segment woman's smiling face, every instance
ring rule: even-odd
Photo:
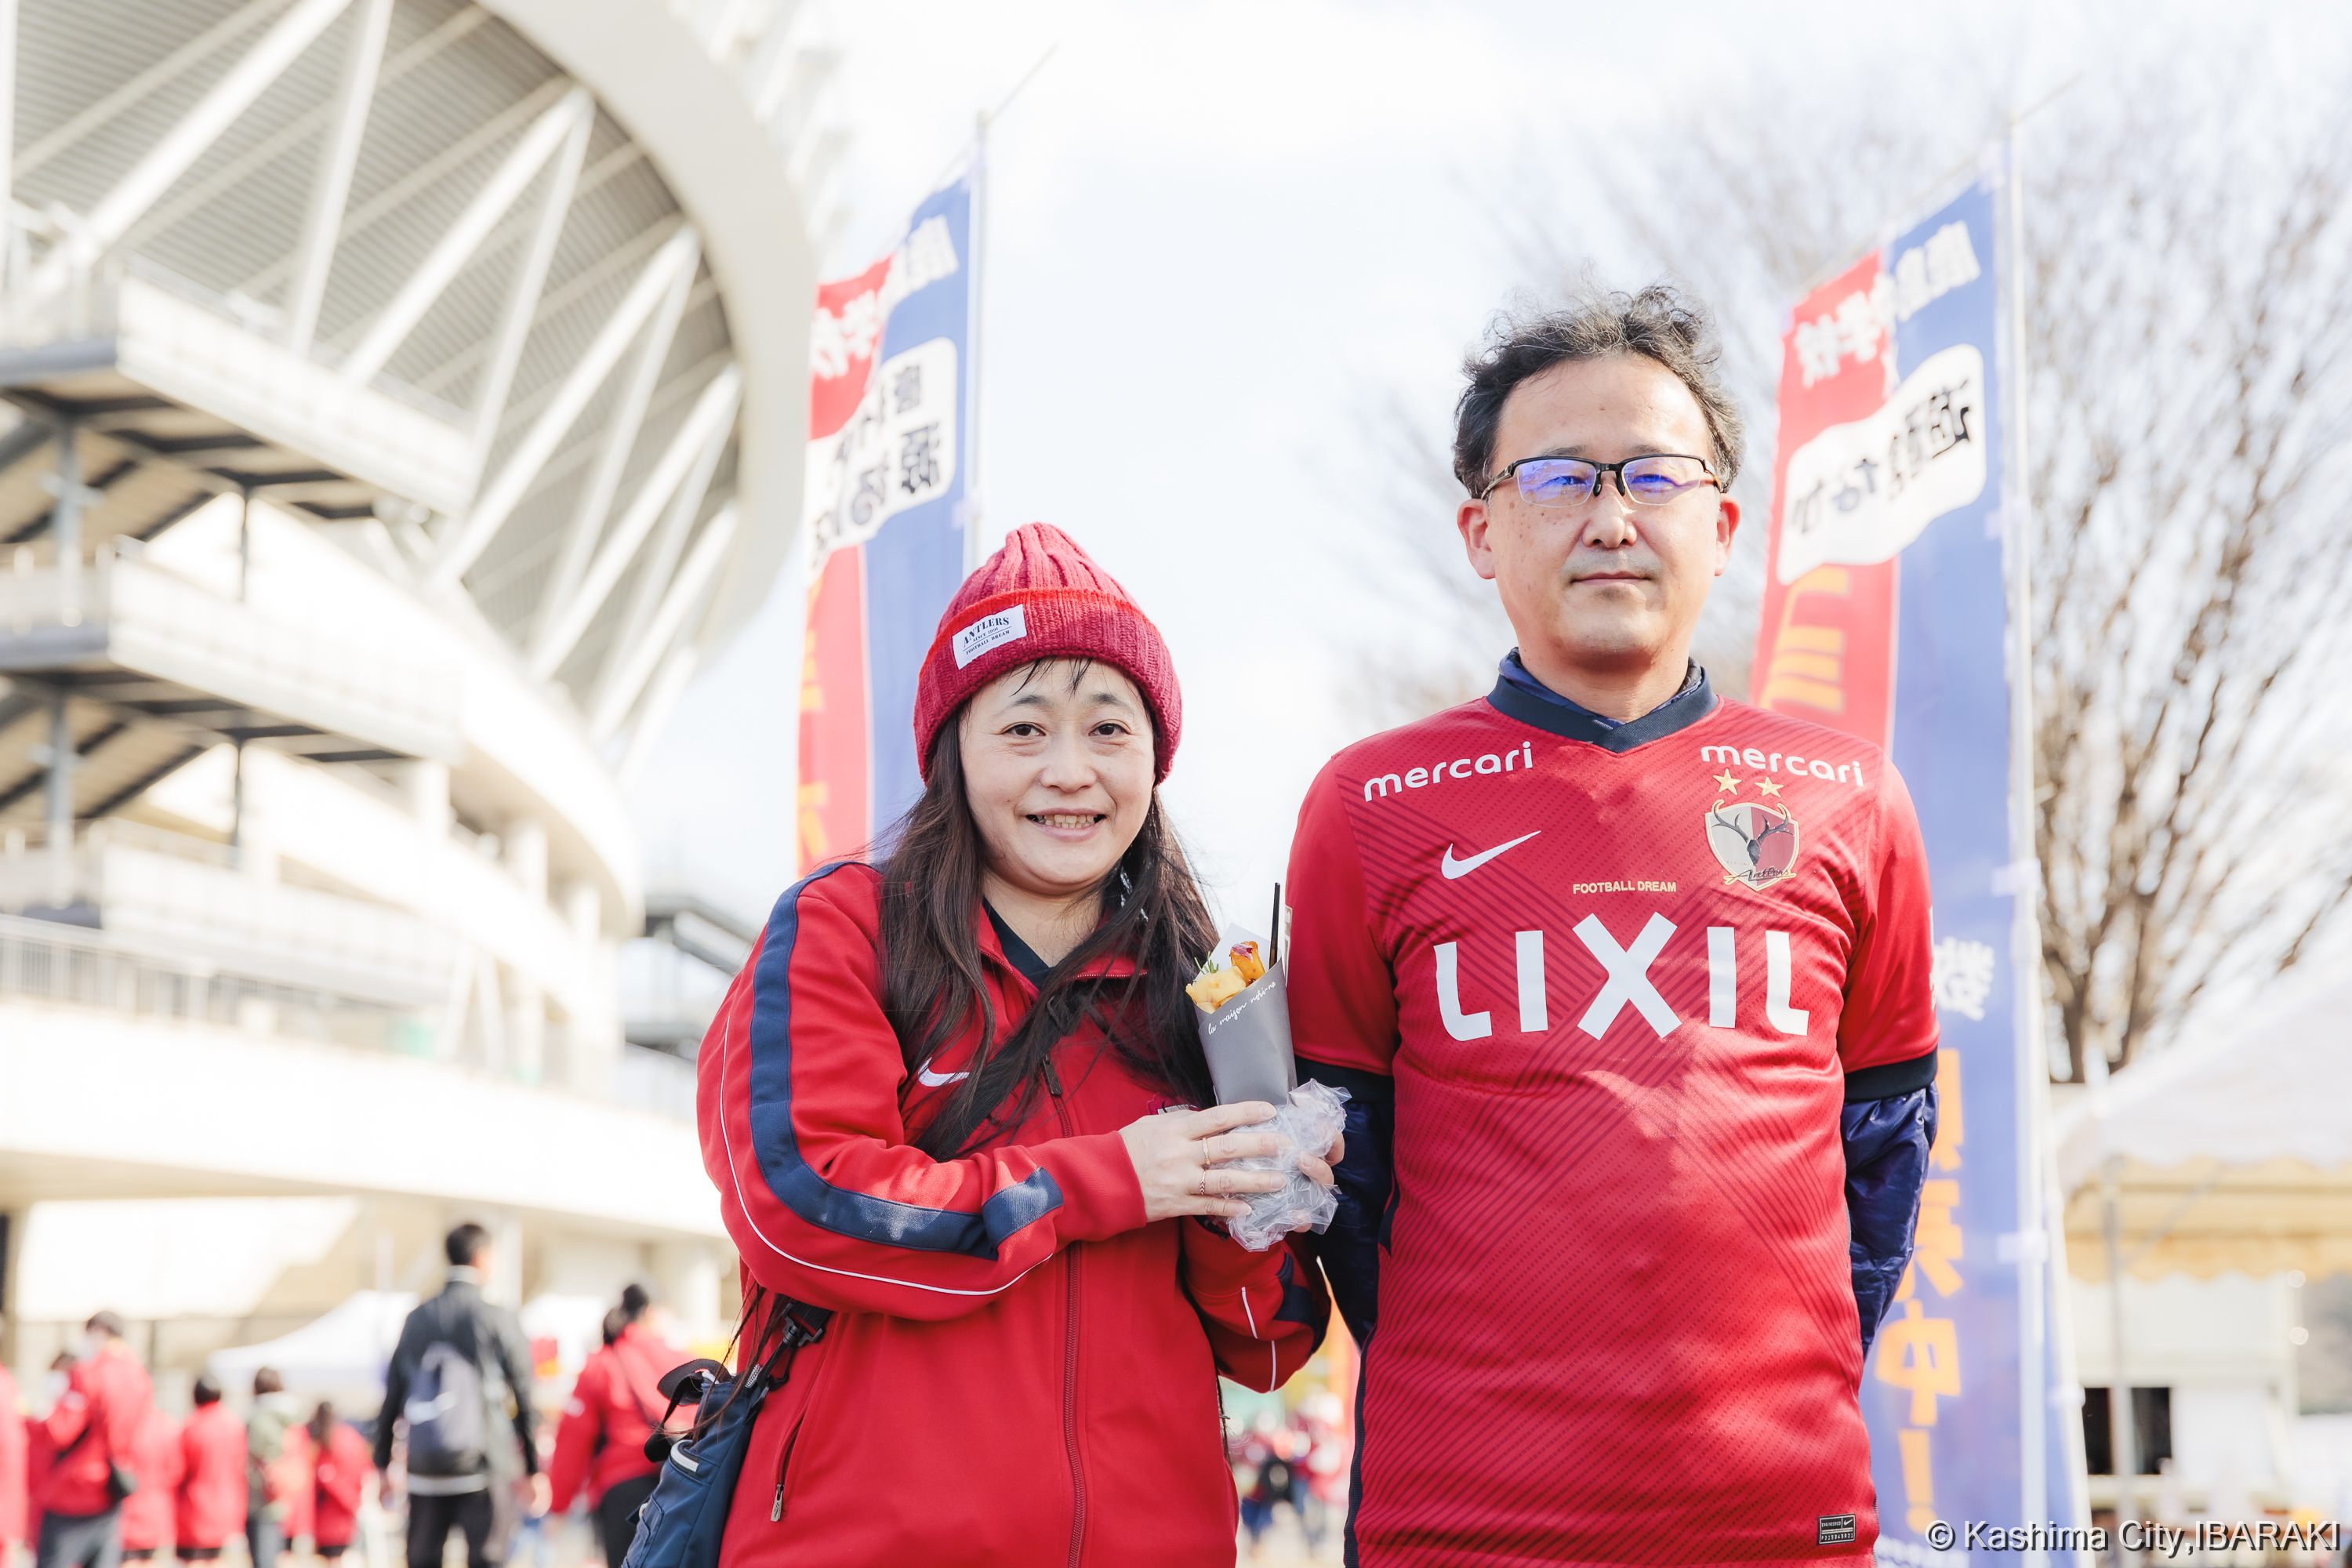
[[[967,803],[986,847],[988,872],[1022,891],[1043,899],[1069,900],[1095,889],[1132,844],[1149,812],[1155,777],[1154,741],[1150,710],[1130,679],[1108,664],[1052,659],[1009,671],[975,693],[962,717],[960,740]]]

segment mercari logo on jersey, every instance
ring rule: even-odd
[[[1531,743],[1523,742],[1508,751],[1442,761],[1427,767],[1417,766],[1404,772],[1380,774],[1368,779],[1363,789],[1365,801],[1386,798],[1390,795],[1481,774],[1497,774],[1535,766]]]

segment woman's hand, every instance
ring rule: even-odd
[[[1279,1142],[1274,1134],[1234,1132],[1233,1129],[1267,1121],[1275,1114],[1271,1104],[1251,1101],[1188,1112],[1171,1112],[1144,1116],[1120,1131],[1138,1174],[1149,1222],[1187,1214],[1233,1218],[1248,1213],[1247,1204],[1232,1196],[1278,1190],[1285,1179],[1276,1173],[1209,1169],[1221,1162],[1275,1154]]]

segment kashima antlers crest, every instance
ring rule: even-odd
[[[1705,813],[1705,830],[1708,845],[1727,873],[1726,881],[1739,881],[1753,889],[1763,889],[1792,875],[1799,847],[1799,826],[1784,805],[1752,803],[1726,803],[1719,800]]]

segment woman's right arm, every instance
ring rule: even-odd
[[[906,1068],[881,1002],[875,879],[866,868],[844,866],[818,873],[785,893],[721,1006],[698,1055],[698,1115],[706,1167],[719,1190],[724,1217],[746,1268],[761,1285],[812,1305],[937,1320],[982,1309],[1059,1247],[1140,1227],[1166,1200],[1148,1194],[1128,1139],[1118,1131],[987,1149],[961,1159],[937,1162],[908,1143],[898,1100]],[[1222,1191],[1245,1190],[1242,1173],[1216,1173]],[[1202,1196],[1200,1212],[1218,1212],[1219,1199]]]
[[[557,1427],[553,1449],[548,1467],[551,1513],[566,1512],[592,1470],[599,1438],[604,1436],[610,1375],[609,1352],[592,1355],[581,1373]]]

